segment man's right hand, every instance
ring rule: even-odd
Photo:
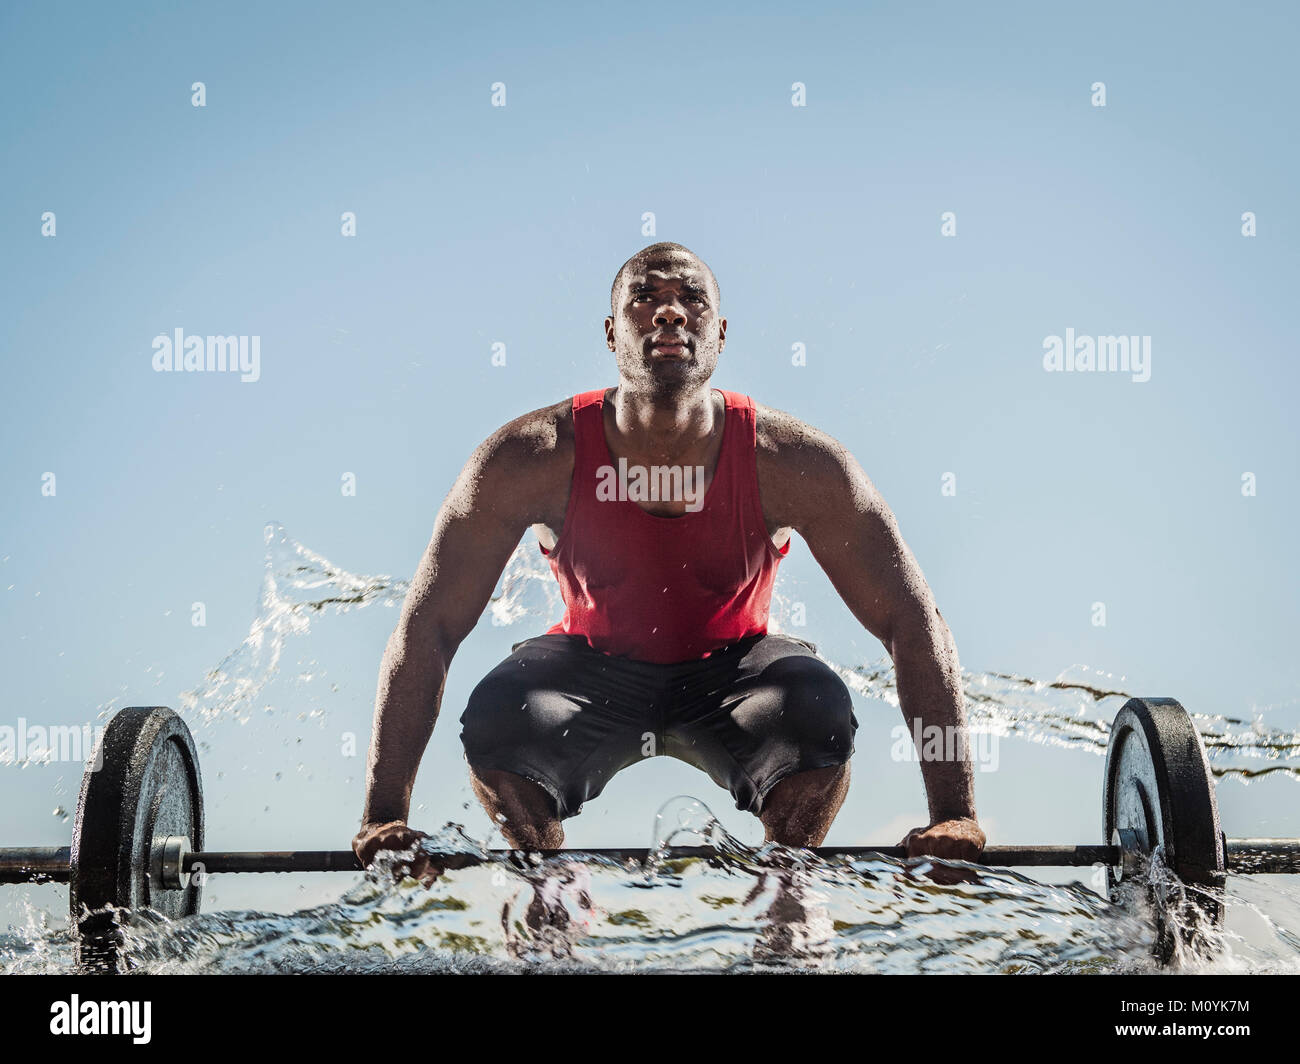
[[[428,834],[409,827],[402,819],[380,823],[364,824],[353,840],[352,849],[363,865],[368,868],[381,850],[408,851]],[[398,866],[407,874],[428,886],[444,870],[432,864],[427,856],[417,851],[414,858]]]

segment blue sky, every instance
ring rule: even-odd
[[[175,703],[246,636],[257,606],[267,521],[349,571],[410,578],[444,495],[475,443],[512,416],[616,379],[601,333],[613,271],[637,248],[660,238],[692,246],[717,272],[730,331],[715,383],[795,413],[847,443],[893,508],[951,626],[965,667],[1051,679],[1078,662],[1209,712],[1295,714],[1297,464],[1295,14],[1292,5],[817,5],[491,6],[415,4],[9,5],[0,8],[0,291],[6,417],[0,423],[0,643],[10,707],[6,718],[80,723],[108,704]],[[211,817],[228,845],[346,844],[360,812],[360,772],[322,759],[311,790],[291,755],[299,707],[287,691],[274,741],[212,730],[209,773],[250,766]],[[1008,753],[979,799],[1004,841],[1096,833],[1097,761],[1035,747]],[[340,685],[323,704],[333,730],[367,732],[379,658],[396,614],[382,608],[321,623],[304,651]],[[457,658],[420,790],[432,821],[472,816],[453,722],[475,680],[531,630],[483,624]],[[573,828],[575,842],[642,840],[657,796],[689,791],[728,809],[706,779],[660,758]],[[0,769],[0,829],[15,842],[61,841],[71,827],[48,815],[80,768]],[[261,379],[153,372],[152,338],[176,330],[261,337]],[[832,839],[863,841],[923,808],[917,780],[877,764],[859,736],[859,781]],[[1152,378],[1043,371],[1043,340],[1066,332],[1151,336]],[[808,602],[808,635],[845,663],[880,657],[796,540],[785,576]],[[1288,782],[1256,785],[1241,834],[1258,833],[1260,811],[1296,804]],[[1031,812],[1021,796],[1065,780],[1085,791]],[[357,236],[339,235],[344,211],[356,212]],[[190,625],[192,602],[206,604],[207,626]],[[357,475],[356,497],[340,494],[343,473]],[[206,107],[191,106],[193,82],[206,85]],[[490,106],[495,82],[506,84],[506,107]]]

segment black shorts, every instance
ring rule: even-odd
[[[758,814],[771,787],[792,774],[845,763],[851,757],[856,724],[848,688],[808,642],[777,634],[752,636],[697,661],[658,665],[595,651],[579,636],[547,634],[522,642],[476,686],[461,719],[466,759],[474,769],[505,770],[536,782],[553,797],[559,819],[577,815],[583,803],[598,796],[615,773],[649,756],[672,756],[700,768],[733,795],[737,808]]]

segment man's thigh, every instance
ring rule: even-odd
[[[646,734],[655,734],[660,713],[656,688],[662,677],[653,666],[604,655],[588,646],[582,638],[556,634],[539,636],[521,643],[475,687],[461,720],[466,759],[474,769],[496,769],[514,773],[541,785],[554,800],[559,819],[577,815],[583,803],[597,797],[614,774],[642,758]]]
[[[782,780],[797,773],[847,763],[853,751],[853,737],[857,727],[848,688],[831,667],[819,658],[813,645],[786,635],[771,634],[740,643],[718,654],[711,667],[674,685],[676,698],[666,717],[664,752],[699,767],[734,796],[737,808],[759,814],[770,790]]]

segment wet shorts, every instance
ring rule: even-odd
[[[739,809],[758,814],[770,789],[789,775],[848,762],[857,725],[848,688],[807,642],[783,635],[754,635],[696,661],[660,665],[604,654],[590,647],[581,636],[547,634],[522,642],[475,687],[461,720],[466,759],[474,769],[504,770],[535,781],[553,797],[559,819],[577,815],[584,802],[597,797],[615,773],[649,756],[672,756],[700,768],[731,793]]]

